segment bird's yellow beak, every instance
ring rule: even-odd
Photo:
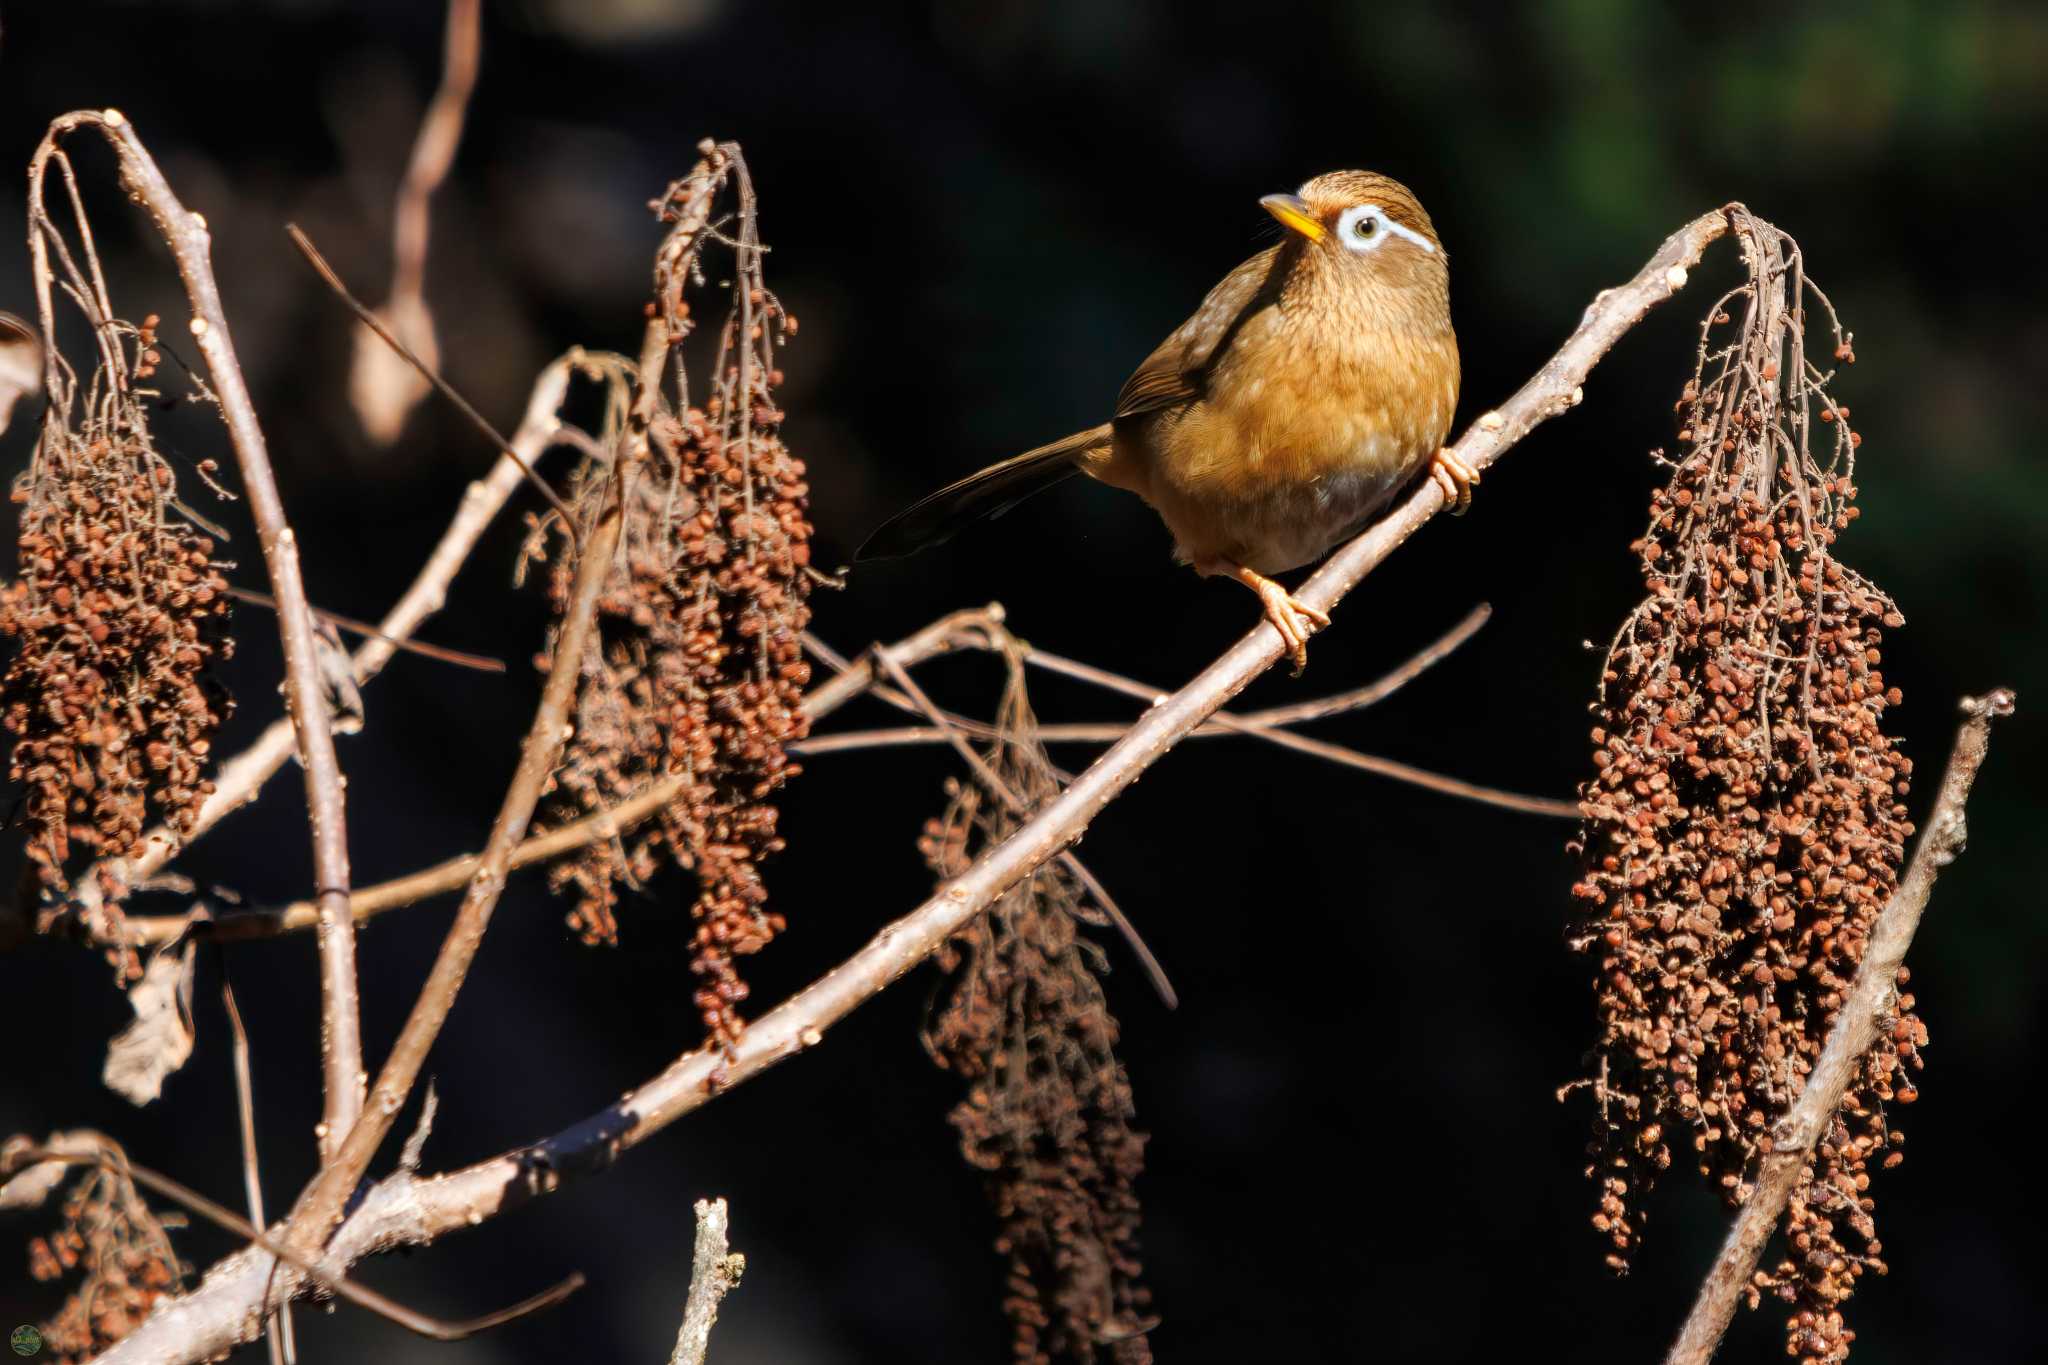
[[[1320,242],[1327,234],[1327,229],[1310,212],[1307,205],[1300,197],[1290,194],[1272,194],[1260,199],[1261,206],[1286,227],[1313,242]]]

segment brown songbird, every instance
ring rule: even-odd
[[[1292,195],[1270,195],[1260,202],[1287,230],[1279,244],[1250,258],[1211,290],[1196,313],[1150,355],[1123,386],[1111,421],[983,469],[924,498],[881,526],[861,548],[859,560],[904,556],[940,542],[974,519],[992,516],[1077,471],[1143,497],[1161,516],[1176,540],[1176,556],[1205,576],[1230,576],[1256,591],[1300,671],[1310,630],[1329,624],[1326,614],[1295,599],[1270,576],[1313,562],[1381,511],[1398,491],[1428,468],[1461,513],[1479,476],[1442,447],[1455,409],[1461,369],[1449,312],[1446,253],[1426,213],[1409,189],[1381,174],[1347,170],[1317,176]]]

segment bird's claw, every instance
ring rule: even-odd
[[[1434,458],[1431,467],[1431,476],[1445,496],[1446,503],[1453,515],[1463,516],[1473,502],[1472,487],[1481,482],[1480,472],[1461,459],[1448,448],[1442,448]]]
[[[1277,583],[1264,578],[1256,587],[1268,619],[1283,636],[1293,667],[1293,676],[1301,676],[1306,664],[1306,644],[1311,633],[1330,624],[1330,618],[1325,611],[1302,602]]]

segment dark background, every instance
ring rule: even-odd
[[[1903,606],[1885,661],[1925,810],[1964,691],[2021,690],[1972,805],[1972,851],[1943,879],[1911,962],[1934,1041],[1902,1168],[1877,1178],[1878,1219],[1892,1269],[1851,1304],[1860,1362],[2017,1361],[2037,1351],[2038,1131],[2026,1116],[2039,1070],[2041,764],[2043,391],[2048,375],[2037,151],[2048,130],[2048,12],[2021,4],[1722,5],[1670,11],[1600,0],[1535,5],[979,3],[854,7],[694,0],[527,0],[489,5],[482,79],[452,181],[436,200],[429,281],[449,377],[508,430],[537,368],[569,344],[633,348],[657,229],[644,207],[709,134],[742,139],[759,185],[771,280],[804,325],[786,357],[790,444],[812,465],[820,563],[838,564],[886,513],[945,478],[1104,417],[1123,376],[1226,269],[1270,239],[1256,197],[1341,165],[1386,170],[1417,189],[1447,242],[1467,378],[1461,426],[1541,363],[1599,288],[1626,278],[1685,217],[1737,196],[1793,232],[1856,333],[1859,362],[1837,386],[1862,432],[1862,517],[1839,549]],[[1168,1014],[1126,968],[1109,985],[1150,1146],[1145,1236],[1162,1359],[1651,1360],[1680,1320],[1725,1221],[1712,1197],[1683,1179],[1661,1192],[1636,1273],[1617,1283],[1601,1267],[1581,1165],[1585,1108],[1555,1101],[1593,1030],[1585,964],[1566,953],[1567,826],[1463,804],[1236,740],[1183,747],[1094,825],[1084,849],[1172,971],[1185,1003]],[[687,1284],[691,1200],[724,1194],[749,1269],[713,1340],[719,1361],[995,1360],[1006,1352],[990,1220],[943,1118],[956,1092],[918,1046],[928,969],[863,1008],[819,1050],[693,1115],[612,1170],[476,1233],[361,1267],[362,1277],[430,1313],[493,1309],[581,1267],[592,1285],[560,1309],[459,1346],[429,1345],[358,1311],[299,1311],[303,1360],[661,1360]],[[439,66],[440,8],[414,3],[79,3],[0,6],[0,165],[23,166],[49,118],[74,107],[121,107],[212,230],[227,305],[321,605],[374,617],[400,592],[490,449],[433,403],[389,451],[367,444],[344,401],[349,327],[279,230],[296,218],[370,298],[387,280],[390,197]],[[1698,282],[1596,371],[1581,409],[1543,428],[1488,477],[1469,518],[1432,524],[1347,602],[1298,683],[1276,670],[1250,697],[1267,704],[1356,686],[1487,600],[1494,623],[1422,684],[1318,734],[1477,780],[1564,796],[1584,771],[1594,655],[1639,591],[1630,553],[1700,312],[1733,267],[1721,246]],[[426,1165],[451,1168],[562,1127],[647,1077],[699,1038],[688,1000],[681,878],[628,905],[621,950],[581,949],[532,874],[516,879],[432,1063],[443,1104]],[[1184,681],[1255,619],[1249,595],[1172,567],[1165,534],[1137,501],[1078,481],[920,560],[865,568],[816,603],[818,630],[845,650],[905,633],[946,609],[1000,598],[1031,640],[1164,685]],[[96,956],[46,943],[0,958],[0,1134],[89,1125],[230,1204],[242,1189],[216,956],[204,960],[196,1056],[145,1111],[97,1085],[105,1042],[128,1014]],[[480,844],[538,690],[528,669],[490,679],[403,657],[368,692],[369,730],[343,742],[355,875],[366,884]],[[749,969],[764,1004],[811,980],[929,890],[913,841],[953,764],[936,750],[820,757],[789,791],[772,887],[792,930]],[[310,1175],[318,1100],[314,945],[310,936],[233,948],[228,961],[253,1030],[268,1195],[276,1208]],[[178,865],[262,903],[305,895],[311,873],[294,768]],[[424,635],[523,661],[544,625],[538,593],[509,588],[523,493]],[[170,344],[193,358],[168,257],[114,190],[109,156],[75,142],[120,310],[163,313]],[[371,1060],[388,1047],[446,922],[446,903],[382,919],[360,939]],[[229,753],[276,713],[274,625],[244,614]],[[992,662],[962,659],[926,670],[942,701],[986,712],[999,680]],[[0,1328],[46,1315],[55,1299],[0,1245]],[[1127,702],[1042,683],[1048,719],[1126,717]],[[182,458],[231,458],[223,433],[187,412],[163,431]],[[1781,1359],[1777,1311],[1739,1320],[1728,1360]],[[33,313],[24,250],[8,234],[0,306]],[[227,506],[243,583],[263,582],[242,507]],[[26,463],[32,407],[0,444],[8,468]],[[232,1242],[196,1228],[182,1246],[203,1267]],[[5,177],[0,221],[22,222],[20,178]],[[18,1248],[43,1222],[18,1218],[0,1238]],[[873,702],[834,724],[889,723]]]

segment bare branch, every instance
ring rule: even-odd
[[[419,1181],[403,1171],[372,1188],[328,1244],[329,1261],[345,1265],[380,1250],[429,1242],[560,1188],[566,1179],[604,1169],[619,1155],[731,1087],[823,1041],[825,1030],[898,978],[1006,890],[1073,841],[1100,810],[1153,762],[1281,656],[1285,647],[1276,629],[1264,621],[1182,690],[1145,713],[1122,740],[1011,836],[925,903],[886,927],[849,960],[751,1024],[732,1048],[693,1051],[616,1103],[549,1139],[444,1176]],[[1650,309],[1680,288],[1707,245],[1727,232],[1727,210],[1714,210],[1673,233],[1632,280],[1597,297],[1563,347],[1500,409],[1484,414],[1454,450],[1469,466],[1487,466],[1540,423],[1577,405],[1584,380],[1598,360]],[[129,1337],[101,1357],[101,1365],[198,1361],[246,1340],[271,1300],[297,1292],[297,1285],[267,1285],[261,1256],[247,1250],[220,1261],[193,1292],[163,1305]],[[1331,605],[1444,506],[1444,494],[1430,480],[1335,555],[1296,595],[1315,606]],[[832,680],[847,697],[874,683],[874,664]],[[933,654],[959,646],[942,621],[920,633]]]
[[[1191,733],[1200,734],[1206,728],[1263,739],[1270,743],[1454,797],[1524,813],[1576,819],[1580,810],[1574,801],[1528,796],[1470,783],[1399,762],[1297,734],[1219,709],[1205,726]],[[1025,655],[1027,662],[1159,705],[1168,694],[1102,669],[1031,648]],[[1330,714],[1327,702],[1303,704],[1318,714]],[[1284,714],[1303,708],[1278,708]]]
[[[1966,844],[1965,809],[1968,795],[1987,752],[1992,721],[2013,714],[2015,695],[1999,688],[1981,698],[1965,698],[1961,704],[1963,720],[1933,811],[1905,876],[1873,927],[1853,984],[1834,1021],[1823,1050],[1791,1110],[1777,1124],[1751,1189],[1665,1365],[1708,1365],[1741,1301],[1748,1292],[1761,1255],[1854,1075],[1897,1003],[1897,978],[1940,871],[1960,855]]]
[[[1029,813],[1025,801],[973,748],[898,661],[883,651],[876,656],[900,690],[938,727],[978,781],[1014,816],[1022,817]],[[1136,956],[1159,997],[1169,1010],[1178,1008],[1178,997],[1164,969],[1110,893],[1070,848],[1059,853],[1059,861],[1070,871],[1095,905],[1110,920]],[[1021,642],[1014,642],[1011,647],[1021,649]]]
[[[392,288],[378,313],[430,367],[439,363],[434,321],[423,292],[430,223],[429,201],[452,167],[480,63],[481,0],[448,0],[441,82],[423,118],[395,204]],[[381,335],[359,331],[349,389],[357,411],[370,437],[386,444],[396,439],[412,409],[428,393],[429,381],[406,365],[411,356],[384,348]]]
[[[1396,668],[1359,688],[1320,699],[1239,714],[1237,719],[1249,725],[1264,727],[1293,725],[1365,708],[1394,694],[1461,647],[1491,619],[1491,605],[1482,602],[1471,609],[1457,624]]]
[[[187,914],[128,917],[127,926],[137,947],[169,941],[188,931],[215,941],[268,938],[312,928],[317,922],[317,904],[304,900],[282,908],[210,917]],[[521,868],[624,832],[671,802],[687,783],[684,776],[673,776],[651,783],[639,793],[606,810],[522,841],[509,858],[508,868]],[[468,885],[479,863],[478,855],[457,856],[427,869],[353,892],[349,907],[357,922]],[[1000,628],[1001,608],[995,606],[950,614],[887,649],[908,667],[958,647],[968,632]],[[862,694],[864,681],[876,677],[870,662],[864,659],[860,665],[813,688],[802,705],[807,720],[819,721]]]
[[[250,1252],[265,1253],[292,1264],[327,1291],[425,1337],[445,1341],[460,1340],[553,1305],[583,1286],[585,1278],[580,1272],[522,1302],[475,1319],[453,1323],[423,1315],[370,1288],[312,1262],[229,1209],[168,1176],[129,1161],[119,1146],[103,1135],[82,1131],[57,1135],[45,1147],[10,1146],[7,1154],[14,1166],[0,1168],[0,1176],[41,1165],[94,1165],[110,1170],[251,1242]]]
[[[1464,643],[1488,620],[1490,609],[1481,604],[1451,630],[1391,672],[1362,687],[1320,699],[1236,715],[1225,713],[1194,731],[1191,738],[1242,735],[1267,738],[1266,729],[1348,712],[1383,700]],[[188,930],[216,942],[275,937],[312,928],[317,922],[317,905],[305,900],[281,908],[210,916],[187,914],[127,917],[125,927],[135,947],[170,941]],[[520,869],[626,831],[668,804],[686,783],[680,776],[662,779],[607,810],[522,841],[508,865]],[[914,667],[932,657],[961,648],[994,649],[1010,638],[999,605],[950,614],[886,649],[902,667]],[[477,865],[476,855],[461,855],[417,872],[353,892],[349,904],[357,923],[467,885]],[[905,707],[924,714],[911,698],[875,682],[879,650],[850,662],[813,637],[806,644],[837,673],[807,694],[804,714],[815,723],[863,692],[893,691]],[[1321,741],[1309,741],[1301,750],[1332,761],[1404,780],[1416,773],[1424,786],[1462,796],[1475,791],[1537,805],[1537,814],[1575,814],[1577,807],[1470,787],[1451,779]],[[791,744],[791,752],[814,755],[890,745],[951,743],[946,729],[930,726],[816,736]],[[1046,742],[1113,743],[1130,729],[1127,723],[1041,725],[1037,735]],[[945,725],[977,738],[990,738],[995,728],[935,709]],[[1140,684],[1105,672],[1111,686],[1151,700],[1156,694]]]
[[[568,719],[595,622],[597,603],[617,547],[622,517],[616,495],[583,545],[574,593],[555,643],[554,659],[516,770],[464,898],[423,988],[371,1091],[370,1102],[295,1207],[286,1236],[294,1248],[312,1253],[324,1242],[415,1083],[430,1048],[450,1012],[502,892],[512,852],[526,832],[536,804],[553,771],[569,730]]]
[[[434,388],[499,449],[501,455],[519,462],[523,476],[563,518],[563,528],[573,542],[577,535],[573,514],[552,487],[538,475],[515,447],[425,360],[413,352],[373,311],[356,298],[306,234],[295,224],[286,224],[286,234],[308,262],[358,319]]]
[[[305,779],[320,922],[318,930],[322,1000],[325,1156],[360,1110],[363,1072],[353,927],[346,908],[350,882],[344,788],[319,669],[316,633],[301,574],[296,541],[277,488],[265,440],[235,353],[210,261],[210,234],[203,217],[185,209],[123,114],[111,110],[68,114],[53,122],[34,158],[36,178],[64,135],[78,128],[95,128],[114,146],[125,188],[146,207],[171,248],[193,309],[190,327],[203,356],[234,448],[275,598],[285,660],[287,709],[293,723]]]
[[[709,1334],[716,1321],[721,1300],[740,1283],[747,1262],[743,1254],[727,1252],[728,1209],[725,1199],[698,1200],[694,1207],[696,1224],[692,1276],[686,1301],[685,1314],[671,1358],[671,1365],[703,1365],[708,1350]]]
[[[223,966],[222,1000],[230,1025],[240,1139],[250,1223],[257,1228],[267,1227],[260,1173],[248,1037],[231,986]],[[267,1339],[272,1365],[290,1365],[296,1357],[291,1310],[287,1303],[270,1315]]]

